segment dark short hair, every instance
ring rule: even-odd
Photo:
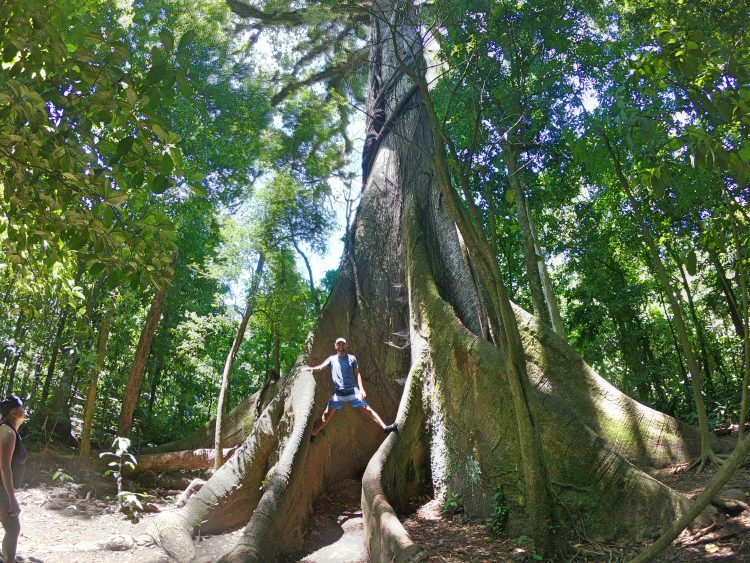
[[[23,401],[19,396],[11,395],[6,397],[0,401],[0,416],[5,417],[15,408],[24,405]]]

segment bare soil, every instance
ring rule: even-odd
[[[18,561],[41,563],[87,563],[111,561],[114,556],[121,562],[164,563],[171,561],[146,534],[148,521],[154,514],[143,514],[140,522],[134,523],[119,512],[112,498],[101,498],[86,487],[58,483],[38,485],[18,492],[22,509]],[[438,501],[426,499],[415,513],[404,519],[404,525],[414,540],[426,548],[433,562],[493,562],[538,560],[528,536],[494,537],[484,523],[467,521],[462,514],[442,515]],[[341,483],[317,502],[306,531],[304,548],[285,560],[313,563],[367,562],[360,504],[360,483],[352,479]],[[712,528],[695,533],[686,531],[658,561],[669,562],[725,561],[750,561],[750,511],[732,515],[720,514]],[[646,544],[601,544],[580,537],[572,539],[572,552],[567,561],[614,562],[627,560],[641,550]],[[683,464],[650,471],[651,475],[692,498],[697,496],[716,471],[712,466],[700,472],[688,471]],[[196,545],[198,563],[214,562],[234,544],[240,535],[239,531],[198,539]],[[746,466],[740,469],[725,489],[730,496],[747,501],[750,497],[750,467]],[[154,496],[145,499],[155,512],[172,507],[175,492],[153,491]]]

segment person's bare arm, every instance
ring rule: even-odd
[[[358,383],[359,388],[362,399],[365,399],[366,395],[366,393],[364,389],[362,376],[361,372],[358,367],[357,369],[356,367],[355,371],[357,375]]]
[[[327,358],[324,362],[316,366],[307,366],[308,370],[309,368],[311,372],[313,374],[322,370],[329,365],[328,360]]]
[[[0,429],[0,476],[2,479],[3,485],[9,497],[11,507],[8,512],[10,516],[18,516],[20,513],[20,507],[17,501],[15,494],[11,464],[12,457],[14,452],[16,443],[15,434],[7,425],[3,425]]]

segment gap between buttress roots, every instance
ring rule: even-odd
[[[303,548],[284,557],[285,562],[301,561],[307,563],[330,561],[365,562],[369,560],[366,547],[361,505],[361,479],[345,479],[333,485],[317,499],[305,528]]]

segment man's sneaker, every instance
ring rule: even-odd
[[[390,433],[397,430],[398,428],[397,422],[396,424],[395,422],[386,426],[385,425],[384,432],[386,433]]]

